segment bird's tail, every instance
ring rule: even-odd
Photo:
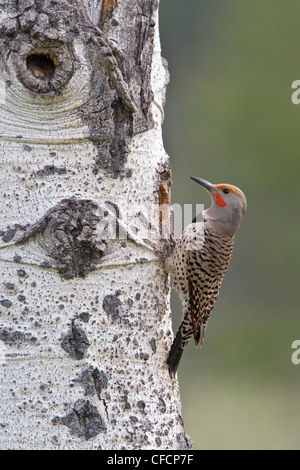
[[[167,361],[169,368],[169,372],[171,379],[175,376],[179,363],[185,347],[187,343],[192,335],[193,332],[191,328],[187,333],[184,327],[187,326],[182,323],[176,335],[170,350],[169,355]]]
[[[171,378],[175,376],[183,351],[182,342],[182,335],[180,330],[179,329],[174,340],[168,356],[167,363],[169,367],[169,373]]]

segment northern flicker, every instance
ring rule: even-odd
[[[227,184],[220,184],[214,185],[202,179],[195,177],[190,178],[204,187],[210,193],[212,205],[195,218],[186,228],[181,237],[177,242],[170,256],[165,259],[166,270],[174,277],[173,287],[178,291],[182,304],[183,315],[181,324],[175,338],[167,360],[170,375],[174,376],[184,349],[193,334],[196,347],[202,344],[207,323],[218,296],[222,281],[231,259],[234,242],[234,237],[242,218],[246,212],[247,204],[245,196],[238,187]]]

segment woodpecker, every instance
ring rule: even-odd
[[[193,334],[196,347],[202,344],[207,323],[217,299],[223,278],[230,264],[234,243],[234,237],[247,208],[247,202],[244,194],[238,187],[228,184],[212,184],[207,181],[197,177],[190,178],[202,186],[210,193],[212,202],[211,206],[193,219],[192,223],[187,226],[182,235],[175,245],[172,252],[165,260],[166,271],[174,277],[173,286],[178,292],[182,303],[182,322],[173,342],[167,361],[171,378],[175,376],[184,349]]]

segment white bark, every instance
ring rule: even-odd
[[[168,166],[168,157],[164,151],[161,132],[162,112],[167,75],[160,53],[158,26],[156,20],[151,72],[152,102],[150,109],[153,125],[142,124],[135,116],[136,129],[128,142],[128,152],[118,174],[115,166],[94,165],[103,154],[106,140],[100,135],[100,151],[90,127],[91,108],[84,110],[92,92],[91,88],[96,65],[87,54],[87,45],[81,35],[72,39],[76,63],[73,70],[67,57],[59,93],[30,89],[32,77],[24,77],[18,57],[29,55],[30,47],[26,41],[16,50],[2,51],[0,78],[2,89],[0,96],[0,394],[0,449],[186,449],[190,443],[183,428],[178,382],[170,379],[165,361],[172,341],[168,284],[161,260],[147,244],[148,233],[135,232],[134,227],[140,224],[142,210],[148,222],[152,207],[158,204],[158,189]],[[124,31],[133,25],[123,23],[130,5],[137,1],[120,1],[113,13],[114,29],[109,19],[103,26],[104,39],[125,54],[126,38]],[[102,93],[110,97],[118,94],[126,109],[138,108],[134,82],[119,79],[122,74],[115,64],[103,66],[115,88]],[[130,231],[130,240],[111,240],[101,234],[104,210],[107,205],[110,209],[117,206],[121,225]],[[12,37],[18,38],[17,5],[13,2],[0,2],[0,21],[5,25],[3,36],[9,45]],[[98,25],[101,17],[102,1],[85,0],[87,18]],[[25,6],[20,21],[28,22],[30,9]],[[47,18],[33,18],[33,25],[38,25]],[[60,59],[68,50],[56,50]],[[52,23],[51,33],[55,41],[56,29]],[[74,219],[61,220],[70,213]],[[83,251],[73,257],[74,249]],[[152,222],[157,226],[159,222],[156,217]],[[74,222],[74,232],[68,225]],[[86,260],[85,246],[90,257]],[[102,127],[108,125],[106,117]]]

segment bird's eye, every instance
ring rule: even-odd
[[[225,194],[231,193],[230,192],[230,190],[226,188],[223,190],[224,195]]]

